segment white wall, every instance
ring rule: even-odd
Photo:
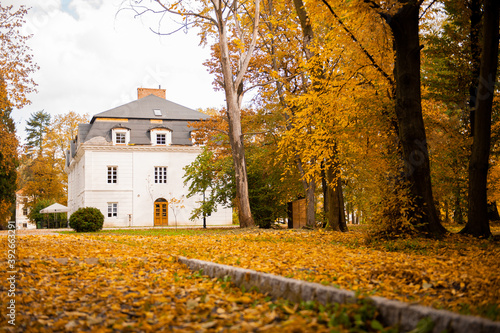
[[[197,202],[202,200],[201,196],[187,198],[188,187],[183,184],[184,167],[194,161],[199,152],[199,148],[174,146],[166,147],[136,146],[114,147],[110,146],[104,147],[85,147],[85,153],[80,161],[71,166],[68,178],[69,187],[68,192],[68,203],[71,213],[80,207],[89,206],[99,208],[105,217],[105,227],[124,226],[154,226],[154,201],[162,197],[169,202],[168,222],[170,226],[176,225],[202,225],[202,219],[195,221],[189,220],[192,210],[198,206]],[[219,207],[218,211],[207,218],[207,225],[226,225],[232,223],[232,209]],[[154,184],[154,166],[162,167],[167,166],[167,184]],[[107,166],[117,166],[117,184],[111,184],[107,183]],[[118,217],[107,217],[108,202],[118,202]],[[185,206],[175,208],[172,204],[172,197],[182,201],[178,206]]]
[[[24,212],[24,200],[27,198],[23,196],[16,193],[16,228],[19,229],[35,229],[36,225],[35,224],[30,222],[27,215],[24,215],[23,210]]]

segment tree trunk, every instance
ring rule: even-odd
[[[239,223],[242,228],[255,226],[253,218],[251,214],[249,198],[247,172],[241,124],[240,104],[243,92],[241,90],[243,83],[234,80],[231,61],[228,48],[228,40],[226,28],[223,18],[219,18],[219,44],[221,52],[220,60],[224,81],[224,90],[226,98],[227,112],[229,127],[229,136],[235,172],[235,178],[237,195],[239,202]],[[218,15],[223,16],[219,11]]]
[[[306,205],[307,203],[306,216],[307,220],[306,225],[309,227],[314,228],[316,223],[315,212],[315,193],[316,185],[314,181],[309,181],[311,182],[304,182],[307,184],[306,195]]]
[[[445,233],[446,229],[441,225],[433,198],[431,183],[429,157],[424,124],[422,115],[420,81],[419,6],[415,0],[404,4],[396,14],[386,19],[392,31],[395,54],[395,61],[394,74],[396,85],[396,102],[395,111],[398,121],[399,137],[405,162],[405,175],[409,185],[411,194],[416,206],[420,211],[415,212],[415,227],[422,233],[438,236]]]
[[[481,10],[481,0],[470,0],[468,3],[468,7],[470,11],[470,23],[469,36],[471,57],[472,77],[469,87],[469,104],[470,136],[474,136],[475,116],[477,93],[478,78],[480,74],[480,57],[481,53],[480,40],[480,28],[482,15]]]
[[[235,173],[236,190],[238,194],[239,206],[239,221],[242,228],[255,226],[250,209],[247,172],[241,125],[239,107],[236,111],[231,102],[227,102],[228,108],[227,113],[229,121],[229,135],[232,152],[233,162]]]
[[[453,219],[455,223],[460,224],[464,224],[464,218],[462,208],[461,199],[460,188],[457,184],[457,187],[455,191],[455,207],[453,213]]]
[[[323,161],[321,171],[321,183],[323,195],[323,212],[324,214],[322,223],[322,227],[326,227],[328,223],[328,219],[329,213],[330,192],[328,189],[328,185],[327,176],[325,170],[325,164]]]
[[[500,2],[497,0],[485,0],[484,4],[483,39],[479,82],[478,82],[474,128],[474,136],[469,166],[468,209],[468,221],[465,227],[460,233],[472,235],[476,237],[487,237],[491,236],[487,210],[487,182],[488,166],[490,150],[492,106],[498,61],[499,35],[499,20]]]
[[[315,212],[315,196],[316,184],[313,178],[309,181],[302,177],[302,183],[304,190],[306,194],[306,225],[311,228],[314,228],[316,223]],[[297,156],[297,165],[300,173],[303,175],[305,174],[300,160]]]
[[[337,165],[332,167],[327,167],[326,170],[327,194],[327,201],[328,205],[327,216],[327,229],[331,230],[340,231],[347,231],[347,228],[345,216],[344,204],[341,179]]]

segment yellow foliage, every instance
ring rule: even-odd
[[[203,238],[104,236],[89,237],[84,235],[57,235],[53,236],[25,236],[16,238],[19,257],[16,268],[16,327],[11,327],[13,332],[83,331],[100,332],[123,331],[157,332],[162,331],[187,332],[256,332],[329,332],[328,318],[320,319],[327,314],[316,307],[294,306],[281,300],[274,301],[262,294],[236,288],[223,279],[210,279],[188,269],[168,253],[179,254],[193,245],[192,241],[200,241],[206,246],[210,246]],[[222,237],[225,247],[220,247],[221,251],[230,250],[231,238]],[[85,263],[82,259],[99,257],[99,262],[93,265]],[[0,304],[5,310],[9,298],[4,294],[1,299]],[[6,237],[1,237],[1,251],[7,251]],[[58,263],[51,258],[70,258],[66,264]],[[0,272],[0,278],[7,282],[7,269]],[[6,316],[1,316],[0,327],[7,327]]]
[[[0,76],[5,86],[5,91],[1,90],[0,100],[7,100],[13,107],[20,108],[31,102],[27,99],[28,94],[36,91],[35,87],[36,85],[29,75],[36,71],[38,67],[34,62],[31,54],[29,54],[30,48],[25,44],[31,36],[24,36],[20,34],[20,29],[25,22],[23,17],[27,14],[27,10],[25,6],[20,6],[18,10],[13,10],[14,6],[4,6],[0,5],[0,72]]]
[[[244,330],[268,326],[269,330],[284,330],[288,325],[302,327],[304,331],[321,331],[327,328],[313,319],[321,314],[306,315],[308,310],[284,304],[277,307],[262,295],[254,293],[244,293],[225,282],[203,278],[197,273],[191,273],[174,259],[179,255],[221,263],[357,291],[363,294],[380,296],[465,313],[487,316],[499,321],[498,306],[500,291],[499,263],[500,247],[497,242],[454,235],[443,240],[403,239],[397,241],[365,243],[363,232],[340,233],[336,232],[291,230],[281,231],[246,231],[236,230],[223,233],[208,232],[198,235],[178,236],[81,235],[33,236],[17,237],[19,259],[31,259],[18,264],[18,308],[19,322],[29,326],[29,331],[42,331],[51,327],[96,328],[149,327],[145,331],[168,327],[191,330],[226,327],[231,331]],[[99,265],[89,265],[78,261],[87,258],[99,258]],[[67,266],[56,263],[50,258],[71,258]],[[7,241],[3,237],[0,250],[6,252]]]

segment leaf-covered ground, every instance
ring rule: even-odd
[[[18,259],[34,259],[19,262],[17,322],[32,331],[74,330],[137,331],[176,330],[180,332],[213,331],[328,331],[333,327],[337,329],[362,326],[367,330],[376,330],[378,325],[370,311],[357,309],[325,309],[306,304],[296,306],[252,292],[244,292],[224,281],[212,280],[189,271],[173,259],[178,255],[232,265],[357,291],[367,295],[376,295],[500,320],[500,246],[497,241],[451,236],[444,240],[403,239],[398,241],[366,243],[361,232],[335,233],[321,231],[271,230],[230,231],[169,235],[154,233],[144,235],[97,234],[18,237]],[[73,260],[99,257],[100,264],[90,265]],[[47,258],[74,258],[64,266]],[[7,300],[2,286],[2,309]],[[6,242],[4,237],[0,250],[6,252]]]
[[[17,237],[18,260],[16,267],[16,326],[9,325],[5,316],[8,302],[12,299],[8,296],[7,269],[0,272],[1,315],[0,331],[25,332],[236,332],[388,332],[393,331],[382,327],[372,306],[363,303],[340,307],[336,306],[323,307],[313,303],[293,304],[283,300],[275,300],[254,291],[245,291],[231,285],[229,281],[204,277],[198,272],[191,272],[171,255],[173,248],[189,247],[188,236],[158,237],[123,236],[106,236],[70,235],[44,235]],[[89,264],[83,259],[100,258],[98,263]],[[2,251],[6,251],[6,237],[1,237]],[[63,264],[50,258],[69,258]],[[169,248],[164,247],[164,241],[169,244]]]

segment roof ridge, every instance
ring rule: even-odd
[[[117,118],[140,119],[182,120],[197,120],[210,118],[209,116],[201,112],[184,106],[175,102],[150,94],[147,96],[116,107],[96,114],[92,118],[91,123],[93,123],[96,118]],[[155,115],[154,110],[160,110],[161,115]]]

